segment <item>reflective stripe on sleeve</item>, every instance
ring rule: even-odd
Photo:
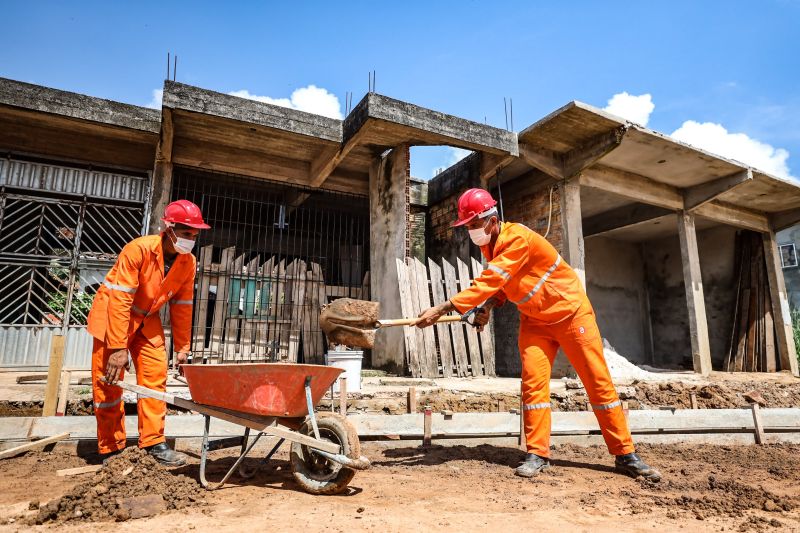
[[[492,271],[502,276],[505,280],[509,280],[511,277],[509,273],[501,268],[495,265],[491,264],[489,264],[487,268]]]
[[[140,308],[134,305],[131,305],[131,310],[135,313],[142,316],[148,316],[149,314],[147,311]]]
[[[593,409],[596,410],[609,410],[621,405],[621,401],[619,399],[608,404],[602,405],[595,404],[591,404]]]
[[[170,303],[172,305],[192,305],[194,301],[190,300],[171,300]]]
[[[112,290],[115,290],[131,294],[136,294],[137,289],[133,287],[128,287],[123,285],[113,284],[109,282],[104,280],[103,285]]]
[[[523,410],[527,411],[531,410],[550,409],[552,405],[548,402],[549,403],[527,404],[523,405]]]
[[[95,403],[94,407],[97,409],[102,408],[108,408],[113,407],[119,404],[122,400],[122,398],[121,397],[116,400],[111,402],[103,402]]]
[[[541,288],[545,282],[555,270],[561,262],[561,258],[559,254],[554,264],[550,267],[526,296],[521,300],[515,303],[519,305],[523,304],[530,300]]]

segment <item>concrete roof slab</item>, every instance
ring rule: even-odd
[[[368,93],[345,119],[343,130],[343,140],[345,144],[357,135],[361,136],[358,145],[372,145],[378,148],[391,148],[400,144],[419,145],[448,145],[481,152],[518,155],[518,147],[515,133],[425,108],[375,93]],[[364,134],[366,128],[369,132]]]
[[[342,141],[342,121],[305,112],[225,94],[167,80],[165,81],[162,105],[167,108],[183,110],[266,127],[304,136],[338,142]]]
[[[0,105],[4,105],[44,113],[130,129],[154,133],[159,133],[161,113],[156,110],[89,96],[31,84],[0,77]]]

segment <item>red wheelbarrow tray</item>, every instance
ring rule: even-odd
[[[210,406],[219,407],[256,415],[289,418],[305,417],[308,413],[305,391],[305,382],[307,377],[311,377],[310,385],[313,405],[317,404],[324,394],[344,370],[339,368],[317,365],[277,363],[245,363],[243,364],[181,365],[194,402]]]

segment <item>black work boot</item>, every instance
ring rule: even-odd
[[[98,454],[100,461],[103,466],[106,466],[109,460],[113,457],[123,452],[124,448],[116,450],[106,453],[102,454]]]
[[[659,471],[649,466],[635,453],[628,453],[630,454],[617,455],[615,461],[615,471],[622,473],[634,478],[641,476],[650,481],[657,482],[661,480],[661,475]]]
[[[145,448],[148,454],[155,458],[160,464],[171,467],[184,466],[187,462],[187,456],[184,454],[170,449],[166,443],[164,442]]]
[[[515,469],[515,475],[522,477],[529,478],[533,477],[542,471],[549,468],[550,464],[547,458],[544,458],[532,453],[526,454],[524,462]]]

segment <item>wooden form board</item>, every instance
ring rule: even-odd
[[[474,328],[459,322],[453,322],[448,324],[438,324],[430,328],[404,328],[405,354],[410,373],[413,377],[465,376],[494,375],[494,341],[491,329],[487,329],[479,336]],[[401,308],[405,317],[415,317],[422,311],[434,305],[438,305],[471,283],[470,272],[465,262],[458,261],[458,276],[454,266],[442,258],[441,266],[429,258],[427,267],[416,258],[405,260],[396,260]],[[473,272],[480,273],[480,266],[473,265]]]
[[[319,325],[319,315],[322,306],[328,303],[328,288],[325,284],[322,268],[319,264],[298,259],[291,260],[275,257],[250,256],[231,247],[222,250],[220,263],[211,263],[212,247],[201,248],[200,266],[196,284],[193,349],[195,357],[202,356],[214,362],[253,362],[274,361],[297,362],[302,349],[305,363],[323,364],[325,341]],[[352,289],[358,293],[364,293],[361,286]]]
[[[494,337],[493,318],[490,316],[490,320],[479,335],[481,346],[482,357],[484,365],[485,375],[490,376],[495,376],[495,352]],[[483,266],[475,258],[471,258],[473,278],[480,276],[483,270]]]

